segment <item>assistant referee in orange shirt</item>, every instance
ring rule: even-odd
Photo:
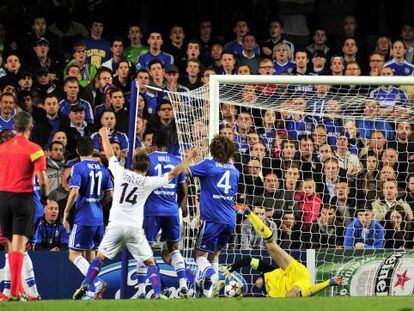
[[[8,254],[11,278],[9,301],[17,300],[21,300],[24,293],[21,275],[25,249],[27,241],[33,234],[34,224],[33,224],[35,204],[34,201],[34,178],[36,173],[39,182],[41,194],[41,201],[44,205],[47,201],[48,189],[48,182],[45,172],[47,168],[45,155],[41,147],[29,140],[30,134],[33,127],[33,120],[30,114],[23,112],[18,112],[14,117],[14,129],[17,135],[10,140],[0,145],[0,221],[3,232],[3,236],[7,238]]]

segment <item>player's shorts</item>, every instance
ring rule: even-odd
[[[222,250],[227,244],[234,232],[235,225],[216,223],[205,221],[201,227],[198,236],[197,240],[196,249],[210,253],[214,253],[218,250]]]
[[[94,226],[86,226],[74,224],[71,233],[69,237],[69,249],[82,251],[87,250],[92,250],[97,249],[101,242],[103,237],[104,231],[104,225]]]
[[[178,214],[177,216],[147,216],[144,218],[143,227],[145,231],[146,237],[150,245],[154,243],[157,237],[158,233],[160,229],[162,230],[161,237],[161,241],[176,242],[180,241],[181,234],[180,218]]]
[[[8,192],[0,191],[0,221],[3,236],[11,240],[13,234],[25,236],[29,238],[33,237],[34,223],[34,212],[35,208],[34,193],[26,193]]]
[[[302,264],[297,261],[293,257],[288,265],[284,271],[279,268],[272,271],[264,274],[267,294],[271,297],[285,297],[288,291],[290,291],[295,285],[303,290],[311,288],[312,284],[310,280],[310,275],[306,267]]]
[[[110,222],[107,227],[103,239],[98,249],[107,259],[113,259],[123,247],[127,247],[129,251],[136,261],[143,261],[147,260],[153,256],[152,250],[145,236],[145,233],[143,229],[125,225],[121,223],[112,223]]]

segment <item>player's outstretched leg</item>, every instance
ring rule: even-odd
[[[137,269],[136,267],[138,286],[137,299],[144,299],[146,296],[146,288],[147,272],[147,268],[143,262],[141,261],[137,261]]]
[[[276,263],[281,269],[285,270],[291,260],[291,256],[276,244],[273,237],[273,233],[270,228],[265,225],[261,219],[247,208],[244,211],[244,213],[255,229],[264,240],[266,245],[266,248],[269,254]]]
[[[342,284],[342,279],[338,276],[336,276],[332,278],[323,282],[313,285],[308,289],[302,289],[301,293],[302,297],[307,297],[312,296],[323,290],[329,286],[341,286]]]

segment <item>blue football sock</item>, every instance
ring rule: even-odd
[[[94,284],[95,282],[96,284],[98,275],[103,264],[103,263],[99,258],[95,258],[91,263],[88,269],[88,271],[85,278],[85,283],[86,285],[94,287]]]

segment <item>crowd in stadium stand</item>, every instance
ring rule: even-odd
[[[45,208],[38,202],[35,219],[36,231],[33,241],[34,250],[67,250],[68,236],[60,222],[69,190],[71,166],[77,163],[76,143],[80,136],[90,135],[95,143],[95,159],[102,162],[102,145],[98,130],[102,125],[110,129],[110,139],[117,156],[123,164],[128,151],[129,104],[132,80],[168,91],[185,92],[207,84],[211,74],[308,75],[357,76],[412,76],[414,69],[414,24],[404,23],[398,38],[378,35],[376,44],[371,47],[357,29],[357,19],[351,15],[344,17],[342,34],[329,39],[326,29],[316,27],[311,35],[285,37],[283,19],[275,18],[268,24],[268,34],[252,34],[247,20],[239,19],[234,24],[234,40],[226,42],[212,36],[213,23],[208,20],[200,21],[198,36],[194,39],[186,37],[186,30],[178,24],[172,25],[167,34],[156,30],[143,34],[139,23],[132,23],[123,35],[107,40],[104,35],[108,25],[96,16],[84,24],[72,21],[49,25],[45,14],[33,17],[27,36],[11,37],[5,24],[0,23],[0,140],[4,141],[13,137],[13,115],[21,109],[32,114],[35,124],[31,139],[46,149],[51,200]],[[288,103],[297,113],[281,113],[270,110],[243,109],[227,104],[221,104],[220,132],[233,138],[240,151],[235,162],[241,173],[238,204],[248,204],[274,232],[283,249],[315,248],[412,248],[414,243],[413,222],[414,196],[414,143],[411,122],[402,120],[394,122],[392,116],[402,116],[413,103],[414,90],[410,87],[388,86],[371,86],[367,88],[318,85],[314,87],[294,86]],[[172,106],[163,92],[140,87],[136,147],[150,147],[153,133],[161,128],[169,134],[171,153],[179,154],[179,150]],[[237,232],[231,247],[250,249],[263,249],[263,240],[239,214]],[[366,116],[362,119],[354,119],[343,110],[341,95],[346,94],[362,95],[370,99],[361,104],[359,113]],[[259,96],[283,96],[281,89],[273,85],[262,85],[246,91],[252,102]],[[381,115],[385,120],[372,120]],[[327,116],[312,117],[314,113]],[[258,41],[266,35],[268,40]]]

